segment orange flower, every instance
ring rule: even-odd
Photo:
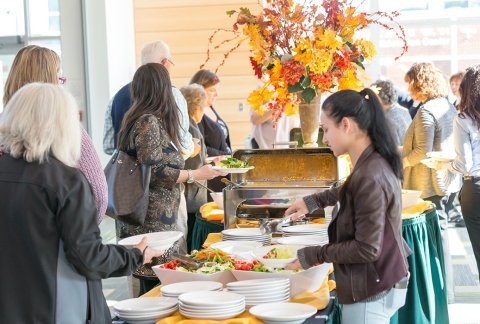
[[[237,15],[232,32],[234,37],[221,42],[216,48],[234,41],[234,46],[227,51],[219,67],[222,66],[231,53],[239,47],[242,42],[248,41],[252,55],[250,59],[255,74],[262,82],[260,88],[252,91],[248,98],[248,102],[255,110],[262,112],[266,109],[273,111],[274,120],[284,113],[289,114],[296,113],[300,102],[309,102],[322,92],[333,91],[350,88],[355,89],[362,87],[361,75],[364,70],[364,63],[374,57],[376,53],[374,44],[369,40],[356,37],[356,32],[370,25],[375,24],[393,32],[404,42],[403,50],[400,56],[406,51],[407,47],[403,28],[393,20],[399,13],[387,13],[379,11],[373,13],[361,12],[351,4],[351,0],[323,0],[320,5],[315,5],[312,0],[308,0],[298,3],[293,0],[264,0],[258,15],[252,14],[248,8],[228,11],[228,16]],[[206,63],[210,58],[210,47],[216,34],[223,30],[217,30],[210,36]]]

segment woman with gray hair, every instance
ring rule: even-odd
[[[146,237],[132,249],[114,245],[104,245],[96,221],[96,208],[91,188],[85,177],[76,167],[80,157],[81,143],[81,130],[78,124],[78,109],[73,97],[57,85],[32,83],[18,90],[9,101],[0,119],[0,148],[5,153],[0,156],[0,207],[1,212],[0,242],[2,250],[0,257],[0,314],[4,323],[111,323],[110,313],[102,291],[101,279],[129,275],[143,263],[149,263],[153,257],[160,256],[164,252],[148,249]]]
[[[402,146],[406,132],[412,120],[412,119],[407,109],[402,107],[397,103],[398,99],[398,95],[393,83],[389,80],[378,80],[371,86],[379,89],[378,95],[393,133],[395,141],[398,146]]]

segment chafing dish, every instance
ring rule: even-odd
[[[327,189],[339,179],[337,159],[329,148],[312,148],[302,149],[286,149],[258,150],[248,149],[235,151],[233,155],[236,158],[246,162],[255,168],[243,174],[232,174],[231,183],[224,190],[225,228],[240,227],[258,227],[262,222],[272,218],[279,218],[283,217],[285,210],[298,198]],[[305,222],[324,217],[324,211],[320,210],[312,214],[307,214]]]

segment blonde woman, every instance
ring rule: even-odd
[[[195,156],[185,160],[185,168],[194,170],[206,164],[206,148],[204,138],[199,128],[198,124],[201,122],[204,115],[204,109],[207,105],[207,97],[205,89],[200,84],[191,84],[180,89],[180,90],[187,103],[188,110],[190,121],[189,131],[193,138],[198,138],[201,149],[199,153]],[[185,195],[187,203],[188,221],[188,231],[187,240],[188,250],[191,251],[192,236],[196,214],[201,206],[207,202],[207,190],[203,187],[199,186],[194,183],[187,183],[185,186]],[[198,180],[202,185],[207,186],[207,180]]]
[[[16,91],[26,84],[34,82],[40,82],[53,84],[57,84],[65,82],[65,78],[60,73],[61,64],[60,58],[53,50],[35,45],[23,47],[16,55],[11,69],[5,84],[4,95],[3,99],[5,106]],[[105,214],[108,198],[107,186],[101,163],[92,142],[87,133],[81,126],[81,154],[77,166],[84,174],[91,186],[95,197],[95,204],[97,208],[97,223],[101,222]],[[77,118],[77,124],[80,124]]]
[[[32,83],[21,88],[10,98],[5,110],[0,117],[0,147],[4,153],[0,157],[0,207],[1,212],[0,242],[2,249],[0,256],[0,312],[3,323],[111,323],[110,313],[102,292],[101,279],[111,277],[128,275],[143,263],[149,263],[152,257],[161,256],[162,252],[148,249],[146,238],[132,249],[114,245],[104,245],[96,221],[96,209],[91,189],[84,175],[76,168],[81,152],[81,130],[78,126],[78,111],[73,97],[57,85],[41,83]]]

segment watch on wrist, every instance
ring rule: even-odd
[[[194,182],[195,180],[193,176],[193,171],[189,169],[187,171],[188,175],[187,180],[186,182],[190,184]]]

